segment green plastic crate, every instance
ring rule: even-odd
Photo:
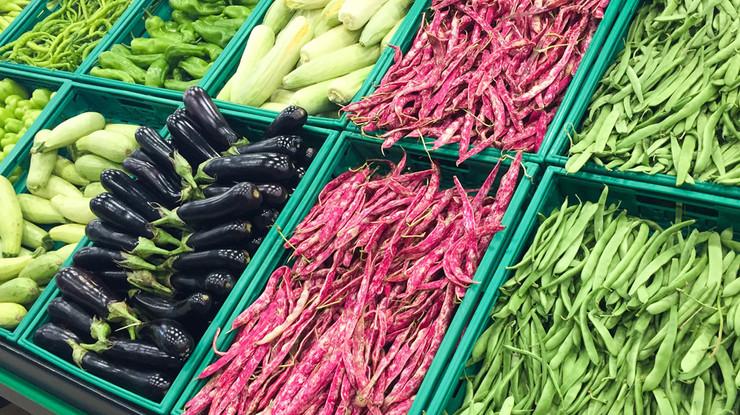
[[[0,68],[0,79],[7,78],[11,78],[26,88],[30,92],[37,88],[46,88],[55,92],[54,96],[24,135],[20,137],[14,148],[4,159],[0,161],[0,174],[8,178],[16,167],[14,161],[23,150],[28,147],[28,142],[31,142],[36,133],[41,127],[52,112],[57,104],[68,92],[72,83],[62,81],[48,77],[6,68]]]
[[[30,14],[37,3],[36,1],[32,0],[29,4],[25,6],[21,12],[11,23],[4,31],[0,32],[0,45],[4,44],[6,38],[11,37],[17,28],[22,25],[22,21]]]
[[[564,167],[568,159],[568,153],[570,146],[570,138],[575,131],[579,129],[590,105],[594,94],[602,78],[614,62],[623,48],[625,39],[638,9],[642,2],[638,0],[626,0],[626,5],[618,19],[612,32],[607,40],[603,51],[588,78],[581,89],[575,103],[561,127],[548,152],[547,159],[548,163]],[[644,181],[658,185],[675,186],[676,177],[665,174],[650,175],[645,173],[629,172],[623,172],[615,170],[608,170],[590,161],[581,169],[584,171],[628,179]],[[732,186],[717,184],[709,182],[698,182],[694,184],[684,184],[681,188],[740,199],[740,186]]]
[[[216,71],[212,71],[206,79],[204,87],[215,97],[236,71],[248,38],[251,34],[252,26],[248,32],[243,34],[242,38],[237,42],[239,46],[230,51],[229,57]],[[419,13],[423,10],[423,0],[415,0],[399,29],[394,35],[390,43],[392,45],[398,45],[408,34],[410,28],[419,17]],[[360,90],[351,101],[358,101],[367,94],[374,80],[378,79],[386,71],[381,68],[387,68],[385,61],[386,54],[383,52]],[[346,115],[341,114],[339,118],[332,118],[316,116],[309,116],[309,124],[333,129],[342,130],[347,124]],[[219,106],[230,109],[241,110],[252,114],[271,117],[276,116],[276,112],[255,107],[245,106],[219,100]],[[262,0],[260,4],[264,5],[256,25],[261,24],[265,14],[274,0]]]
[[[144,24],[145,18],[152,14],[162,17],[166,22],[170,17],[173,10],[169,4],[168,0],[143,0],[142,10],[128,22],[127,26],[113,36],[102,51],[106,51],[116,44],[130,45],[131,39],[139,37],[148,37]],[[80,68],[77,80],[108,87],[114,89],[121,89],[148,95],[165,97],[175,99],[182,99],[183,91],[172,90],[161,87],[153,87],[144,85],[127,83],[121,81],[98,77],[89,74],[90,70],[97,64],[99,53],[95,58],[86,60]],[[266,2],[262,1],[254,7],[253,11],[213,64],[204,78],[200,81],[200,86],[205,86],[207,79],[217,72],[232,51],[241,48],[239,40],[242,34],[250,31],[256,24],[258,17],[262,15]]]
[[[681,209],[684,218],[697,219],[695,227],[701,229],[720,229],[740,223],[740,205],[733,199],[630,180],[589,173],[567,174],[563,168],[550,167],[546,171],[537,191],[518,228],[491,283],[484,294],[465,334],[440,383],[440,388],[434,398],[427,414],[436,415],[446,412],[451,415],[461,406],[465,393],[465,385],[460,379],[463,374],[475,375],[479,365],[466,370],[466,363],[469,359],[474,345],[485,329],[491,325],[490,313],[497,301],[499,289],[514,271],[507,268],[518,263],[528,249],[540,223],[537,217],[541,214],[547,215],[561,206],[565,196],[572,200],[597,201],[605,185],[609,186],[608,203],[617,203],[630,214],[654,221],[664,227],[675,221],[677,209]],[[740,230],[735,230],[735,238],[740,240]]]
[[[410,413],[421,414],[437,385],[437,380],[455,349],[460,335],[464,329],[481,293],[495,270],[504,251],[523,212],[524,206],[531,196],[534,187],[530,179],[520,175],[521,178],[512,201],[503,218],[504,230],[496,234],[482,260],[474,279],[480,283],[470,287],[463,301],[458,307],[454,317],[434,360],[422,384]],[[407,165],[419,169],[429,168],[429,158],[422,148],[395,146],[383,154],[377,144],[360,139],[356,134],[345,133],[340,139],[332,154],[315,177],[311,188],[306,194],[288,224],[282,228],[284,235],[290,235],[315,204],[320,192],[329,181],[349,168],[359,166],[371,159],[387,158],[395,161],[399,160],[404,150],[408,155]],[[216,341],[217,350],[227,350],[236,333],[226,333],[233,320],[260,295],[274,269],[290,260],[291,251],[277,241],[232,314],[222,327],[225,334]],[[457,175],[466,188],[479,186],[493,167],[492,163],[473,161],[463,167],[456,167],[454,158],[440,157],[436,160],[440,165],[443,177],[442,187],[452,187],[452,175]],[[182,410],[184,406],[200,389],[205,384],[196,377],[191,380],[177,404],[175,414]],[[200,372],[216,358],[210,347],[196,373]],[[524,163],[528,175],[536,176],[539,166],[531,163]],[[510,165],[508,159],[504,165]]]
[[[230,294],[197,344],[192,354],[179,373],[165,397],[159,403],[140,396],[112,383],[85,372],[72,363],[60,358],[33,343],[33,334],[37,328],[49,320],[45,305],[25,330],[20,341],[21,346],[45,360],[110,394],[118,396],[156,414],[168,414],[202,360],[204,354],[210,350],[211,343],[210,339],[214,336],[216,329],[224,323],[242,297],[242,293],[251,283],[252,277],[260,267],[263,261],[267,260],[274,244],[280,241],[277,231],[273,229],[268,233],[263,243],[255,254]],[[281,228],[289,222],[293,212],[299,205],[303,195],[312,184],[312,178],[330,153],[337,140],[337,132],[307,125],[304,129],[303,136],[309,144],[320,149],[308,171],[276,221],[276,227]],[[230,111],[223,111],[224,115],[234,129],[248,137],[259,137],[273,119],[241,114]],[[129,120],[148,125],[162,125],[167,116],[177,107],[172,105],[158,112],[159,116],[156,123],[145,120]],[[50,285],[50,294],[45,304],[60,295],[59,289]],[[86,238],[81,244],[90,244]]]
[[[143,12],[144,0],[131,0],[131,4],[127,8],[113,25],[106,35],[101,38],[97,45],[82,62],[75,71],[56,70],[8,61],[0,61],[0,67],[13,68],[28,72],[49,76],[75,80],[79,74],[83,73],[82,69],[88,66],[90,61],[95,62],[102,51],[107,50],[113,38],[127,26],[128,22]],[[3,39],[0,46],[4,46],[20,37],[25,33],[31,31],[36,24],[51,14],[59,7],[55,0],[35,0],[31,8],[11,34]],[[75,45],[76,48],[82,45]]]
[[[536,153],[524,153],[523,159],[527,161],[543,163],[550,147],[579,94],[581,86],[589,75],[595,62],[600,56],[602,47],[610,34],[612,27],[620,12],[626,0],[611,0],[584,56],[564,95],[563,99],[556,113],[547,130],[540,148]],[[431,0],[422,1],[422,10],[416,15],[416,19],[411,27],[407,29],[407,34],[399,45],[401,50],[404,54],[411,47],[426,11],[431,4]],[[366,95],[370,95],[377,87],[394,62],[394,50],[385,50],[384,67],[379,71],[380,75],[373,82]],[[459,149],[459,144],[454,142],[434,151],[435,154],[453,155],[457,156]],[[479,158],[500,157],[503,151],[495,148],[488,148],[471,159]],[[433,145],[434,139],[425,137],[424,140],[430,150]],[[349,130],[360,131],[359,127],[350,121],[348,126]],[[376,137],[382,135],[384,131],[370,132],[366,135]],[[405,138],[400,141],[421,141],[417,138]]]
[[[164,123],[164,118],[157,122],[157,113],[168,113],[177,108],[177,102],[168,102],[163,100],[147,102],[145,97],[116,93],[98,88],[80,85],[68,81],[55,96],[53,102],[48,105],[23,139],[16,146],[13,157],[8,157],[3,164],[2,175],[8,175],[19,166],[23,172],[14,185],[17,193],[27,193],[26,184],[27,169],[30,163],[30,152],[33,142],[33,137],[38,130],[45,128],[53,128],[64,120],[85,111],[97,111],[102,113],[110,120],[124,122],[156,123],[160,125]],[[50,300],[55,287],[53,280],[47,287],[29,310],[28,315],[14,331],[0,329],[0,336],[13,341],[18,340],[32,323],[37,314],[45,309],[45,304]],[[37,77],[51,83],[45,78]]]

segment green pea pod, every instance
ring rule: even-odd
[[[668,370],[672,359],[677,332],[678,322],[678,312],[676,307],[672,307],[670,311],[666,328],[667,333],[659,348],[654,360],[654,364],[652,369],[645,378],[643,385],[643,391],[655,391],[660,384]]]
[[[163,87],[165,82],[166,77],[169,67],[169,62],[163,57],[161,57],[150,65],[146,73],[145,81],[145,85],[155,87]]]

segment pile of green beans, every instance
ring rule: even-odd
[[[462,408],[455,414],[479,414],[740,414],[740,401],[736,400],[740,382],[740,242],[733,240],[733,231],[698,231],[693,220],[680,221],[664,229],[653,222],[628,215],[616,205],[607,205],[607,188],[598,201],[572,204],[567,200],[541,223],[514,276],[504,285],[492,315],[492,322],[475,345],[469,363],[470,371],[478,373],[467,378],[467,391]]]
[[[117,20],[131,4],[131,0],[61,0],[53,4],[58,4],[58,8],[17,39],[0,48],[0,58],[39,67],[70,71],[74,71],[97,45],[100,40],[109,32]]]
[[[589,160],[607,168],[651,174],[663,173],[675,176],[677,186],[698,181],[740,186],[740,0],[656,0],[641,7],[630,29],[624,49],[602,81],[590,105],[590,110],[582,128],[574,137],[566,170],[576,172]]]

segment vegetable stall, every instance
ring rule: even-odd
[[[31,413],[92,414],[323,414],[740,414],[740,192],[738,147],[740,75],[740,3],[736,0],[555,0],[498,2],[477,0],[29,0],[0,5],[0,396]]]

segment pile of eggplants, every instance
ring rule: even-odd
[[[144,126],[135,132],[140,148],[123,162],[123,170],[108,170],[102,173],[101,182],[106,191],[90,201],[90,209],[98,217],[86,227],[86,235],[93,245],[80,249],[73,257],[73,265],[60,271],[55,278],[62,295],[51,302],[48,309],[49,321],[36,330],[33,340],[36,344],[65,359],[72,361],[84,370],[152,400],[161,400],[219,308],[232,289],[316,154],[316,149],[307,145],[299,134],[307,118],[305,110],[294,106],[284,110],[267,129],[261,140],[251,143],[234,132],[203,88],[192,87],[184,95],[185,108],[176,111],[166,119],[171,140],[165,140],[153,129]]]

